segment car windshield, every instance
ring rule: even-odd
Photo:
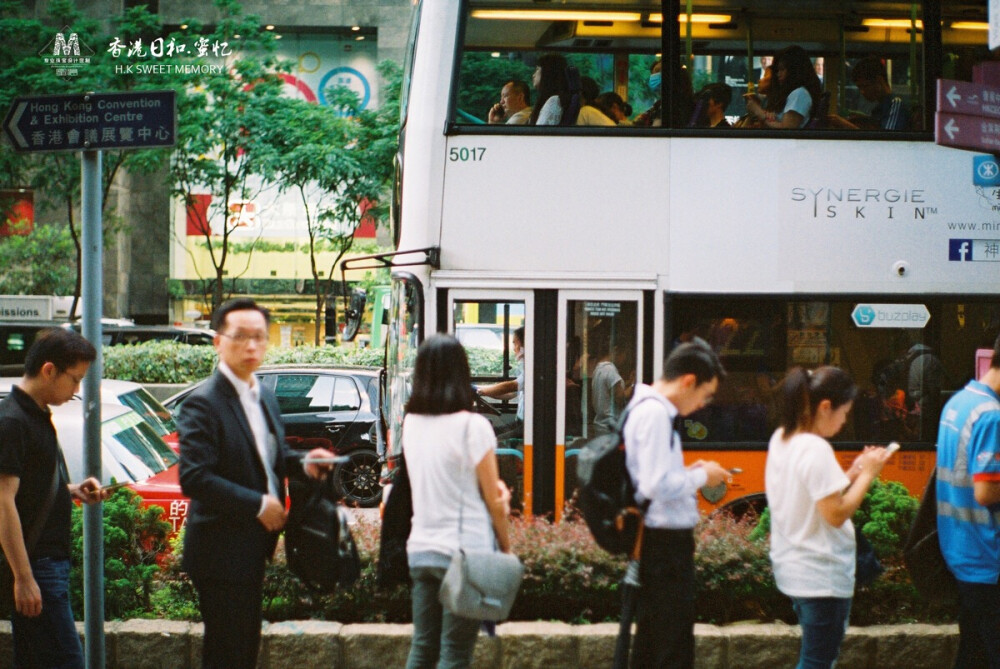
[[[161,437],[168,435],[176,431],[176,425],[170,412],[151,394],[144,387],[121,394],[119,398],[123,404],[135,410],[154,430]]]
[[[163,471],[177,462],[178,457],[162,439],[137,413],[131,411],[103,423],[104,441],[117,461],[133,476],[134,481],[149,478],[136,471],[135,461],[150,471],[149,476]]]

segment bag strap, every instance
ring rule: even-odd
[[[465,470],[465,464],[464,457],[466,453],[468,445],[468,440],[469,428],[472,418],[470,413],[465,425],[462,442],[464,447],[462,454],[463,455],[461,473],[459,480],[460,496],[459,515],[458,538],[459,550],[462,551],[462,540],[464,495],[463,482]]]
[[[47,521],[57,493],[59,482],[59,453],[57,452],[55,464],[48,492],[45,500],[34,523],[30,529],[25,535],[25,551],[30,559],[30,554],[39,540],[42,531]]]

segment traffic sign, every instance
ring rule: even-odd
[[[984,117],[953,114],[938,112],[935,116],[935,142],[940,145],[956,148],[987,152],[1000,152],[1000,119],[993,119]]]
[[[168,90],[20,97],[15,99],[3,123],[3,129],[17,151],[30,152],[94,150],[103,149],[140,149],[174,146],[176,138],[175,91]]]
[[[937,83],[937,109],[943,112],[987,117],[1000,119],[1000,89],[979,84],[955,80],[939,79]]]

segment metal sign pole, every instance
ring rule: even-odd
[[[82,291],[83,305],[82,334],[97,348],[97,358],[91,366],[83,382],[84,418],[84,475],[103,481],[101,455],[101,414],[100,387],[103,370],[101,320],[103,311],[102,260],[102,151],[87,150],[82,152],[81,165],[82,193]],[[83,506],[84,554],[84,588],[85,656],[87,669],[101,669],[105,668],[104,599],[103,502]]]

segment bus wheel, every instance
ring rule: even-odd
[[[765,493],[754,493],[731,501],[713,511],[710,515],[715,516],[722,514],[726,514],[737,520],[741,520],[750,513],[754,517],[759,518],[767,506],[767,501]]]

